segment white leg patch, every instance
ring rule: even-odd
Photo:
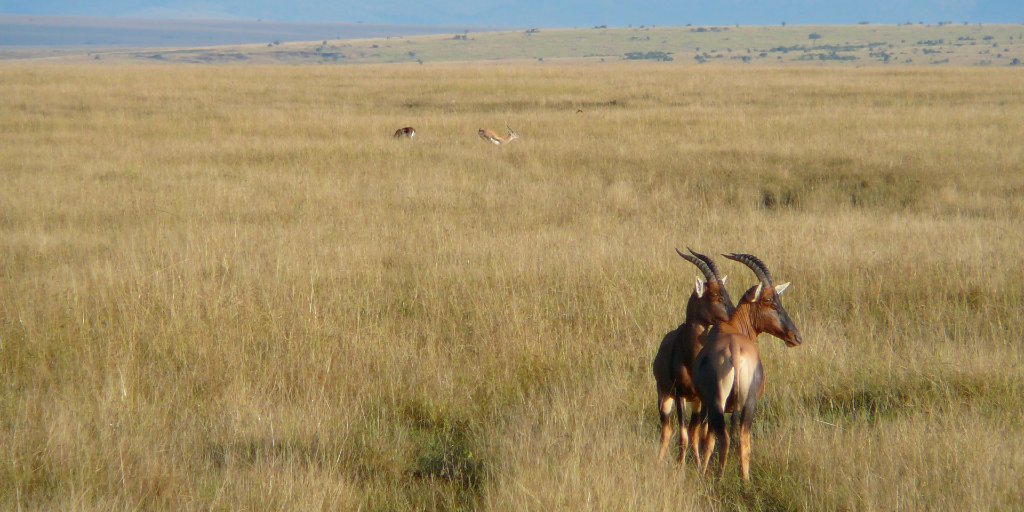
[[[661,410],[662,414],[667,415],[671,414],[673,407],[674,402],[674,398],[668,397],[663,399],[661,403]]]
[[[735,370],[731,368],[723,377],[719,379],[719,385],[718,389],[719,395],[719,402],[724,407],[727,401],[728,397],[732,391],[733,383],[735,376]]]
[[[753,377],[755,365],[750,363],[746,358],[741,358],[738,363],[738,374],[736,377],[738,380],[738,389],[736,406],[738,410],[741,405],[746,403],[751,384]]]

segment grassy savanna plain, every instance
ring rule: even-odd
[[[50,66],[0,65],[0,386],[0,508],[15,510],[866,510],[1019,509],[1024,507],[1024,368],[1022,360],[1024,277],[1024,78],[1016,68],[849,68],[692,66],[658,63],[384,66]],[[764,335],[759,342],[768,381],[754,427],[752,482],[744,486],[733,459],[725,478],[698,476],[691,463],[656,462],[658,420],[650,362],[663,335],[680,323],[696,270],[673,253],[686,245],[707,253],[750,252],[766,260],[778,282],[793,281],[783,300],[805,338],[797,349]],[[756,281],[748,269],[719,257],[734,298]],[[522,137],[506,147],[486,144],[475,130],[509,123]],[[407,124],[419,129],[414,141],[393,141],[390,133]]]
[[[916,24],[912,25],[651,27],[543,29],[368,39],[339,39],[194,48],[144,48],[140,49],[80,48],[0,47],[0,60],[28,60],[78,63],[98,60],[117,63],[312,64],[477,62],[482,61],[543,61],[549,64],[614,62],[626,59],[667,59],[686,64],[711,63],[762,67],[780,64],[815,66],[993,66],[1024,65],[1024,24]]]

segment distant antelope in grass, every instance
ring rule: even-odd
[[[795,347],[802,342],[801,335],[783,307],[779,297],[790,284],[774,285],[769,271],[762,261],[750,254],[731,254],[723,256],[748,266],[761,281],[745,293],[728,321],[716,323],[707,333],[703,347],[694,361],[693,370],[694,383],[703,404],[700,418],[709,422],[710,428],[705,437],[701,464],[706,474],[717,439],[721,443],[720,454],[721,469],[720,474],[724,474],[729,447],[729,438],[725,428],[725,413],[732,411],[732,430],[739,432],[740,469],[744,480],[749,480],[749,468],[751,448],[750,431],[758,400],[763,392],[764,374],[755,341],[759,333],[767,333],[784,341],[788,347]]]
[[[402,138],[406,138],[410,139],[414,138],[416,134],[416,130],[412,127],[404,127],[399,129],[394,133],[393,138],[398,139]]]
[[[483,139],[493,143],[493,144],[498,145],[509,142],[520,137],[515,132],[515,131],[506,125],[508,132],[508,136],[502,136],[490,129],[480,129],[477,134]]]
[[[720,277],[716,266],[711,259],[688,248],[691,255],[675,250],[683,258],[697,266],[705,277],[704,282],[698,277],[687,303],[685,322],[665,335],[652,364],[652,371],[655,378],[658,397],[658,408],[662,426],[658,460],[662,460],[668,448],[672,432],[671,414],[674,404],[680,437],[679,462],[683,462],[688,447],[692,450],[695,460],[699,462],[697,429],[700,424],[698,414],[700,401],[691,377],[692,362],[702,346],[699,338],[715,321],[727,321],[735,309],[725,287],[726,277]],[[683,420],[684,403],[690,402],[691,416],[689,425],[684,427]]]

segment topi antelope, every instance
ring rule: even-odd
[[[729,438],[725,428],[725,413],[732,411],[732,431],[739,431],[739,449],[741,473],[744,480],[749,480],[749,462],[751,450],[750,431],[758,400],[763,392],[763,368],[755,343],[758,334],[767,333],[784,341],[788,347],[795,347],[802,342],[801,335],[783,307],[779,297],[790,284],[774,285],[769,271],[764,263],[754,256],[746,254],[729,254],[724,257],[743,263],[753,271],[760,282],[745,293],[728,321],[716,323],[708,332],[693,365],[694,384],[703,404],[701,419],[709,422],[710,429],[705,436],[701,464],[707,473],[716,438],[720,443],[720,474],[724,474],[729,447]]]
[[[715,322],[728,320],[734,309],[725,287],[726,277],[721,277],[713,260],[688,248],[691,255],[675,250],[680,256],[698,267],[704,275],[704,282],[698,277],[687,303],[685,322],[665,335],[652,364],[652,371],[655,378],[658,397],[658,408],[662,426],[658,460],[662,460],[668,448],[672,432],[671,414],[674,404],[680,435],[679,461],[683,462],[688,447],[693,450],[694,458],[699,462],[697,430],[699,423],[698,409],[700,402],[691,377],[691,366],[701,346],[700,336]],[[691,416],[689,426],[683,427],[683,411],[685,402],[690,402]]]
[[[498,145],[509,142],[520,137],[507,125],[508,132],[508,136],[502,136],[490,129],[480,129],[477,134],[483,139],[493,143],[493,144]]]
[[[414,138],[416,134],[416,130],[412,127],[404,127],[399,129],[394,133],[393,138],[397,139],[406,138],[410,139]]]

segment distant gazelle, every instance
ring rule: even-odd
[[[502,136],[490,129],[480,129],[477,134],[483,139],[493,143],[493,144],[498,145],[509,142],[520,137],[515,132],[515,131],[506,125],[508,132],[508,136]]]
[[[410,139],[414,138],[416,134],[416,130],[412,127],[404,127],[394,132],[393,138],[399,139],[402,138],[406,138]]]

